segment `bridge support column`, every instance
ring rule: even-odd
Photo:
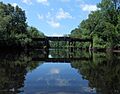
[[[49,41],[46,39],[45,42],[45,49],[49,49],[50,47]]]

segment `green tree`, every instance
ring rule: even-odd
[[[82,37],[82,33],[80,29],[79,28],[75,28],[75,29],[71,31],[70,37],[78,38]]]
[[[7,4],[7,5],[2,3],[1,1],[0,3],[0,29],[1,31],[0,32],[5,32],[8,38],[9,36],[10,38],[10,34],[15,33],[21,34],[22,33],[26,33],[27,32],[26,29],[27,26],[26,21],[25,11],[21,11],[23,10],[17,6],[15,7],[14,8],[11,4]]]
[[[36,28],[34,27],[29,27],[27,28],[28,34],[31,38],[42,38],[46,36]]]
[[[30,40],[28,46],[29,44],[29,48],[37,48],[35,49],[41,48],[41,49],[45,47],[46,46],[45,41],[34,41],[33,38],[45,38],[45,35],[37,29],[38,28],[28,26],[27,29],[27,33],[28,37],[32,40]]]
[[[78,31],[82,30],[82,38],[87,37],[92,37],[94,40],[94,47],[101,48],[108,48],[112,49],[115,48],[120,45],[120,28],[119,30],[120,24],[119,20],[120,18],[120,1],[118,0],[102,0],[100,4],[99,2],[98,6],[97,4],[98,10],[90,13],[88,17],[88,19],[82,21],[77,29],[78,29]],[[71,34],[72,36],[72,33]],[[77,33],[76,34],[77,36]]]
[[[22,48],[26,47],[29,43],[33,43],[33,45],[36,44],[36,43],[32,41],[33,36],[34,37],[38,38],[39,37],[44,37],[44,34],[36,29],[35,27],[29,27],[26,22],[26,20],[25,11],[24,11],[20,8],[17,6],[15,7],[10,4],[5,4],[2,2],[0,2],[0,47],[4,48],[5,47],[15,48],[18,47]]]

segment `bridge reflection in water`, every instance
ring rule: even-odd
[[[92,52],[88,52],[79,50],[75,50],[71,52],[70,51],[69,49],[48,49],[50,50],[46,50],[42,53],[44,53],[44,56],[43,57],[39,57],[39,55],[33,57],[32,60],[33,61],[45,61],[46,63],[49,62],[55,63],[53,62],[57,63],[55,62],[69,63],[73,61],[79,61],[84,60],[85,61],[89,61],[93,60],[93,56]]]

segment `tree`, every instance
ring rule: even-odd
[[[108,48],[112,49],[116,47],[118,45],[120,45],[120,37],[119,39],[120,35],[120,31],[119,27],[120,27],[119,23],[120,15],[120,10],[119,8],[120,4],[120,0],[102,0],[100,4],[99,2],[98,6],[97,4],[98,10],[90,13],[88,17],[88,19],[84,20],[81,22],[79,27],[77,28],[80,30],[82,30],[82,37],[86,36],[87,37],[93,37],[94,41],[94,47],[101,48]]]
[[[77,38],[82,37],[82,33],[80,29],[79,28],[75,28],[75,29],[71,31],[71,33],[70,37],[72,37]]]
[[[14,48],[18,47],[22,48],[21,47],[23,48],[30,43],[32,43],[32,39],[34,37],[44,37],[44,34],[36,29],[35,27],[28,27],[27,22],[26,24],[26,20],[25,11],[24,11],[19,7],[17,6],[15,7],[10,4],[5,4],[2,2],[0,2],[0,47],[5,48],[3,47],[8,47],[6,48],[10,47]],[[35,42],[33,43],[34,45],[35,43]]]
[[[14,7],[10,4],[5,4],[2,2],[0,2],[0,37],[1,41],[0,42],[1,46],[19,46],[16,44],[21,44],[23,43],[18,43],[18,41],[21,42],[18,40],[22,38],[20,37],[18,39],[18,36],[22,36],[20,35],[25,36],[27,32],[26,27],[27,27],[26,20],[25,12],[20,8],[18,6]]]
[[[34,27],[29,27],[27,28],[28,34],[31,38],[42,38],[46,36],[36,28]]]
[[[22,33],[26,33],[26,26],[27,28],[26,20],[25,11],[21,11],[23,10],[17,6],[15,7],[14,8],[11,4],[7,4],[7,5],[2,3],[1,1],[0,3],[0,18],[1,22],[0,20],[1,23],[0,24],[1,28],[4,28],[4,32],[5,32],[9,35],[12,33],[18,33],[18,34]]]

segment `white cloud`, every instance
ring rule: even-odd
[[[45,5],[49,6],[49,4],[48,0],[37,0],[37,2],[42,4]]]
[[[80,6],[83,11],[89,11],[87,12],[96,11],[98,9],[96,5],[87,4],[84,4],[80,5]]]
[[[22,0],[23,3],[31,5],[29,4],[32,4],[32,1],[30,0]]]
[[[50,71],[51,74],[59,74],[60,72],[60,70],[56,68],[52,68]]]
[[[60,79],[62,78],[58,79],[57,80],[57,85],[60,86],[68,86],[69,84],[69,80],[65,79]]]
[[[39,20],[43,20],[44,18],[44,16],[39,14],[37,15]]]
[[[60,27],[60,23],[52,19],[46,22],[48,23],[48,24],[54,28],[59,28]]]
[[[59,8],[57,12],[54,12],[54,9],[50,9],[52,10],[45,15],[40,15],[39,13],[38,17],[39,19],[43,19],[44,18],[48,24],[54,28],[58,28],[61,27],[60,20],[65,19],[70,19],[74,18],[70,15],[71,14],[65,11],[61,8],[60,9]]]
[[[56,18],[60,20],[61,19],[65,19],[70,18],[68,19],[74,18],[69,14],[71,13],[66,12],[61,8],[60,8],[56,15]]]
[[[13,4],[11,5],[15,7],[19,5],[17,3],[13,3]]]
[[[48,24],[54,28],[59,28],[60,27],[60,23],[58,22],[53,14],[50,13],[52,12],[48,12],[46,16],[45,16]]]

